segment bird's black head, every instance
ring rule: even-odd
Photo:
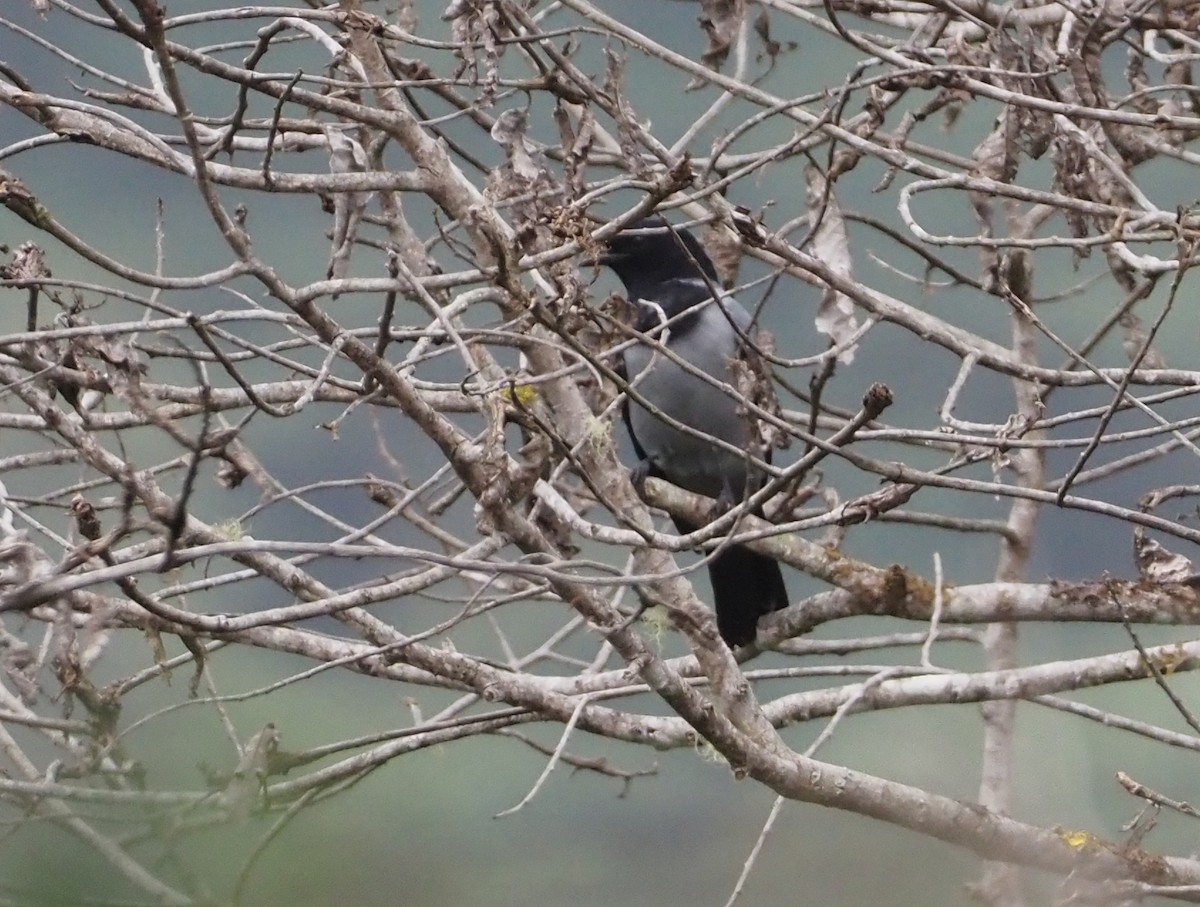
[[[608,241],[606,248],[597,259],[598,263],[610,267],[622,282],[631,297],[654,298],[653,289],[668,281],[706,278],[714,284],[720,283],[715,268],[699,242],[689,230],[672,226],[660,215],[651,215],[634,223]]]

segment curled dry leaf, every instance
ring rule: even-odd
[[[755,31],[762,43],[764,51],[773,62],[781,52],[783,48],[781,44],[772,38],[770,28],[770,19],[767,11],[764,7],[759,12],[755,19],[753,26]],[[794,41],[789,47],[795,47]]]
[[[541,171],[531,157],[529,145],[525,136],[528,124],[528,111],[523,109],[512,109],[504,112],[496,119],[490,131],[491,138],[505,150],[513,174],[521,180],[532,182],[537,179]]]
[[[741,246],[737,238],[728,230],[718,224],[705,224],[701,231],[702,243],[714,265],[723,287],[729,289],[735,284],[741,259]]]
[[[845,224],[833,187],[829,186],[823,174],[814,166],[807,169],[807,201],[811,217],[820,219],[813,225],[812,246],[813,254],[839,276],[852,279],[853,267]],[[816,329],[829,337],[834,345],[844,345],[837,354],[838,362],[849,363],[853,361],[858,344],[849,342],[859,326],[853,301],[849,297],[829,286],[824,293],[815,322]]]
[[[27,222],[40,229],[44,229],[48,223],[50,215],[26,185],[6,171],[0,170],[0,205],[2,205]]]
[[[100,521],[93,505],[79,494],[71,500],[70,509],[75,520],[78,531],[81,537],[90,541],[99,538],[102,532]]]
[[[733,45],[746,12],[744,0],[701,0],[702,12],[699,22],[708,39],[707,47],[701,56],[701,62],[711,70],[719,71],[727,58]],[[704,79],[697,77],[689,82],[687,89],[692,90],[707,84]]]
[[[1006,111],[1001,113],[992,131],[974,147],[972,154],[972,175],[1003,182],[1010,180],[1013,176],[1018,150],[1014,138],[1013,119]],[[971,190],[968,195],[979,222],[981,236],[992,237],[996,235],[995,197],[988,192]],[[995,281],[999,268],[999,256],[994,246],[980,245],[981,269],[989,281]]]
[[[574,197],[582,196],[586,190],[586,168],[587,158],[595,140],[595,118],[587,107],[574,104],[568,104],[559,99],[554,112],[554,119],[559,131],[563,155],[563,167],[567,183]]]
[[[1119,320],[1124,332],[1122,343],[1123,349],[1131,362],[1137,361],[1140,354],[1139,367],[1147,369],[1162,369],[1167,368],[1167,363],[1163,355],[1154,346],[1149,346],[1150,336],[1143,326],[1140,319],[1132,313],[1127,313]]]
[[[416,32],[418,27],[418,18],[415,0],[399,0],[395,5],[395,10],[392,21],[393,26],[402,31],[412,34]]]
[[[1084,147],[1070,136],[1059,134],[1052,143],[1051,148],[1054,173],[1053,189],[1076,198],[1088,199],[1092,197],[1089,182],[1090,160]],[[1067,209],[1063,215],[1073,237],[1082,238],[1090,235],[1089,218],[1081,212]],[[1079,257],[1086,256],[1090,249],[1086,246],[1076,246],[1073,253]]]
[[[768,363],[764,357],[774,355],[776,350],[775,337],[768,331],[759,329],[754,339],[754,348],[746,347],[742,356],[731,363],[734,385],[741,397],[778,419],[783,420],[783,413],[772,379]],[[773,448],[786,449],[790,443],[790,437],[771,423],[757,418],[751,419],[755,433],[754,446],[761,454]]]
[[[31,280],[39,278],[53,276],[45,263],[45,251],[32,242],[28,241],[23,243],[14,251],[11,263],[0,267],[0,277],[11,280]]]
[[[326,275],[331,279],[340,279],[346,276],[357,227],[365,211],[366,206],[373,193],[369,192],[339,192],[334,195],[334,222],[332,232],[332,254]],[[361,144],[351,137],[338,125],[325,125],[324,130],[330,153],[330,172],[339,175],[364,173],[370,168],[366,153]]]
[[[518,144],[523,144],[525,134],[528,124],[528,111],[521,109],[515,108],[503,112],[497,117],[490,130],[490,136],[496,143],[507,150]]]
[[[270,759],[278,749],[280,734],[273,723],[267,723],[261,731],[251,737],[243,749],[241,758],[222,794],[222,800],[236,818],[244,818],[250,815],[256,805],[270,771]]]
[[[452,21],[472,11],[476,8],[476,0],[453,0],[441,14],[441,19],[445,21]]]
[[[83,335],[72,339],[70,347],[70,356],[77,361],[84,358],[97,358],[111,366],[119,373],[128,378],[136,378],[147,373],[147,367],[134,347],[129,343],[101,335]],[[82,322],[77,318],[72,318],[71,327],[83,326],[86,322]]]
[[[1144,528],[1139,526],[1134,529],[1133,540],[1135,560],[1142,578],[1149,582],[1157,584],[1177,584],[1196,585],[1200,584],[1200,576],[1191,560],[1185,556],[1169,550],[1153,539],[1147,536]]]
[[[559,180],[546,165],[543,151],[526,137],[529,120],[529,109],[509,109],[497,116],[488,134],[505,152],[507,160],[488,174],[485,195],[492,200],[511,200],[508,219],[518,246],[525,251],[542,251],[557,244],[551,224],[560,205],[563,193]],[[547,264],[541,271],[542,276],[557,287],[564,302],[571,297],[569,262]]]
[[[650,129],[650,123],[643,125],[638,122],[634,111],[626,99],[624,91],[624,74],[626,59],[621,53],[607,47],[605,53],[606,65],[605,76],[602,88],[612,99],[615,107],[614,116],[616,121],[618,142],[623,162],[632,176],[641,177],[647,173],[647,164],[641,159],[643,129]]]

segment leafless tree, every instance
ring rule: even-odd
[[[1195,496],[1197,370],[1167,366],[1166,354],[1195,346],[1196,325],[1183,280],[1197,258],[1196,174],[1200,111],[1192,81],[1200,6],[1178,0],[994,4],[945,0],[644,0],[643,14],[675,19],[675,42],[590,0],[455,0],[448,7],[342,2],[164,11],[154,0],[23,0],[2,11],[3,41],[25,55],[0,64],[0,102],[23,133],[0,148],[5,302],[0,343],[0,748],[8,816],[45,817],[85,840],[144,896],[168,904],[197,903],[185,880],[140,858],[92,816],[172,817],[178,834],[255,812],[277,815],[270,834],[400,755],[489,733],[532,741],[522,725],[558,725],[558,746],[530,752],[546,768],[521,807],[562,762],[631,779],[633,772],[573,754],[583,733],[663,749],[707,742],[735,773],[790,799],[848,810],[975,853],[983,865],[972,891],[989,905],[1024,904],[1030,868],[1061,878],[1060,901],[1200,900],[1200,860],[1157,850],[1145,820],[1119,839],[1035,824],[1013,814],[1017,703],[1195,752],[1200,730],[1176,679],[1200,665],[1200,639],[1143,644],[1136,625],[1197,623],[1196,520],[1162,506]],[[777,451],[764,493],[713,518],[713,502],[653,480],[638,494],[622,456],[620,348],[634,341],[619,300],[602,290],[595,257],[609,236],[654,209],[699,232],[730,289],[767,325],[759,349],[782,405],[742,402]],[[856,712],[945,705],[985,719],[976,803],[819,760],[818,750]],[[410,726],[296,751],[281,727],[238,734],[231,712],[328,671],[360,673],[413,701]],[[732,536],[788,565],[795,604],[762,620],[757,644],[732,653],[717,636],[697,568]],[[166,789],[144,782],[135,731],[185,707],[221,715],[234,753],[204,789]],[[1123,645],[1100,654],[1017,649],[1023,624],[1103,621],[1124,628]],[[1078,537],[1118,530],[1124,551],[1084,581],[1048,580],[1062,528]],[[1182,732],[1079,701],[1076,690],[1132,682],[1177,707]],[[223,663],[250,649],[294,656],[271,685],[233,693],[218,686]],[[113,224],[149,213],[158,224],[139,255],[112,251]],[[1185,791],[1155,791],[1130,774],[1128,804],[1193,813]],[[154,186],[185,181],[199,219],[177,228]],[[165,712],[129,705],[131,692],[190,676]],[[115,207],[85,209],[80,187],[129,172]],[[882,633],[808,636],[865,615],[890,619]],[[779,731],[805,721],[822,729],[804,753]],[[114,670],[130,644],[150,653],[150,668]],[[703,114],[680,125],[669,108],[684,91]],[[706,526],[682,537],[665,529],[664,511]],[[726,895],[732,903],[755,867],[756,845]],[[822,678],[797,693],[764,680]],[[850,666],[840,656],[874,651],[882,663]]]

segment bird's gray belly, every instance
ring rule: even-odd
[[[745,452],[750,442],[750,434],[744,412],[739,412],[737,401],[727,393],[685,370],[662,355],[654,357],[650,348],[636,347],[626,352],[626,369],[629,381],[650,406],[691,428],[725,441],[742,451],[742,455],[718,448],[710,442],[669,425],[653,412],[635,403],[630,403],[629,416],[632,433],[655,470],[668,480],[689,490],[712,497],[718,496],[726,485],[739,494],[746,480]],[[713,376],[723,383],[730,383],[729,357],[725,356]]]

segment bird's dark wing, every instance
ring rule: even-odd
[[[621,409],[621,415],[638,461],[635,467],[634,482],[636,486],[647,477],[652,475],[657,478],[662,478],[661,474],[653,469],[646,452],[639,442],[634,431],[630,415],[630,402],[627,394],[622,398]],[[615,367],[616,372],[623,382],[628,382],[628,376],[624,357],[620,356],[617,361]]]

